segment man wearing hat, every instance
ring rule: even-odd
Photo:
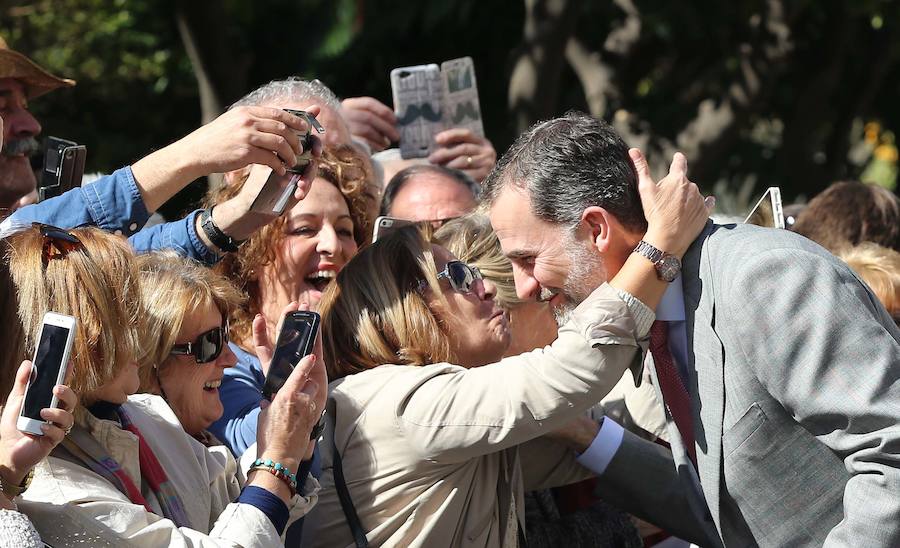
[[[70,87],[76,83],[72,80],[59,78],[49,73],[24,55],[10,49],[4,40],[0,36],[0,115],[3,119],[3,147],[0,156],[0,209],[15,208],[21,199],[35,190],[36,180],[30,165],[29,156],[36,152],[39,146],[35,138],[41,131],[41,126],[28,110],[28,101],[60,87]]]

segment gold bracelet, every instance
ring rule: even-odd
[[[16,485],[7,484],[2,478],[0,474],[0,490],[12,499],[13,498],[20,495],[27,490],[31,483],[34,473],[32,468],[25,476],[20,484]]]

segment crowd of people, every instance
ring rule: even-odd
[[[400,139],[394,110],[369,96],[340,100],[323,82],[292,77],[255,88],[211,123],[111,174],[38,203],[29,159],[42,129],[27,105],[42,94],[75,82],[57,78],[0,41],[0,209],[0,313],[4,326],[0,359],[0,546],[451,546],[899,546],[900,525],[900,199],[887,190],[853,181],[836,182],[804,207],[790,230],[711,222],[713,204],[688,177],[688,159],[676,152],[666,177],[654,181],[644,157],[603,121],[575,111],[531,126],[499,157],[490,141],[460,127],[443,131],[429,157],[410,161],[390,147]],[[44,314],[72,315],[78,323],[64,384],[52,388],[59,405],[41,410],[43,436],[17,429]],[[269,400],[263,394],[282,320],[294,311],[316,311],[322,323],[311,354],[297,360],[286,382]],[[158,208],[195,179],[221,173],[195,212],[145,227]],[[261,214],[252,204],[268,181],[297,184],[282,215]],[[379,215],[409,222],[372,242]],[[283,109],[303,110],[315,116],[326,131],[304,142],[311,121]],[[293,170],[302,154],[312,158],[298,175]]]

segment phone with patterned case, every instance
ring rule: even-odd
[[[466,128],[479,136],[484,137],[484,132],[477,87],[474,64],[471,57],[466,57],[446,61],[441,64],[441,72],[443,88],[444,116],[444,125],[448,128]]]
[[[434,150],[434,136],[444,129],[443,108],[443,90],[440,69],[436,64],[394,68],[390,75],[394,106],[400,138],[400,150],[402,158],[425,158]]]

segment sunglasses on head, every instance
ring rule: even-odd
[[[66,230],[50,225],[35,222],[31,225],[38,229],[42,236],[42,262],[44,267],[48,266],[49,261],[53,259],[63,258],[69,253],[75,250],[83,250],[84,246],[77,236]]]
[[[229,332],[228,323],[225,321],[224,325],[214,328],[199,335],[194,341],[181,344],[174,344],[169,354],[178,355],[193,355],[197,364],[204,364],[215,360],[221,353],[224,347],[229,341]]]
[[[449,261],[445,267],[437,276],[438,280],[444,279],[448,280],[452,289],[461,293],[471,293],[475,280],[482,280],[483,276],[478,268],[470,266],[460,261]]]

